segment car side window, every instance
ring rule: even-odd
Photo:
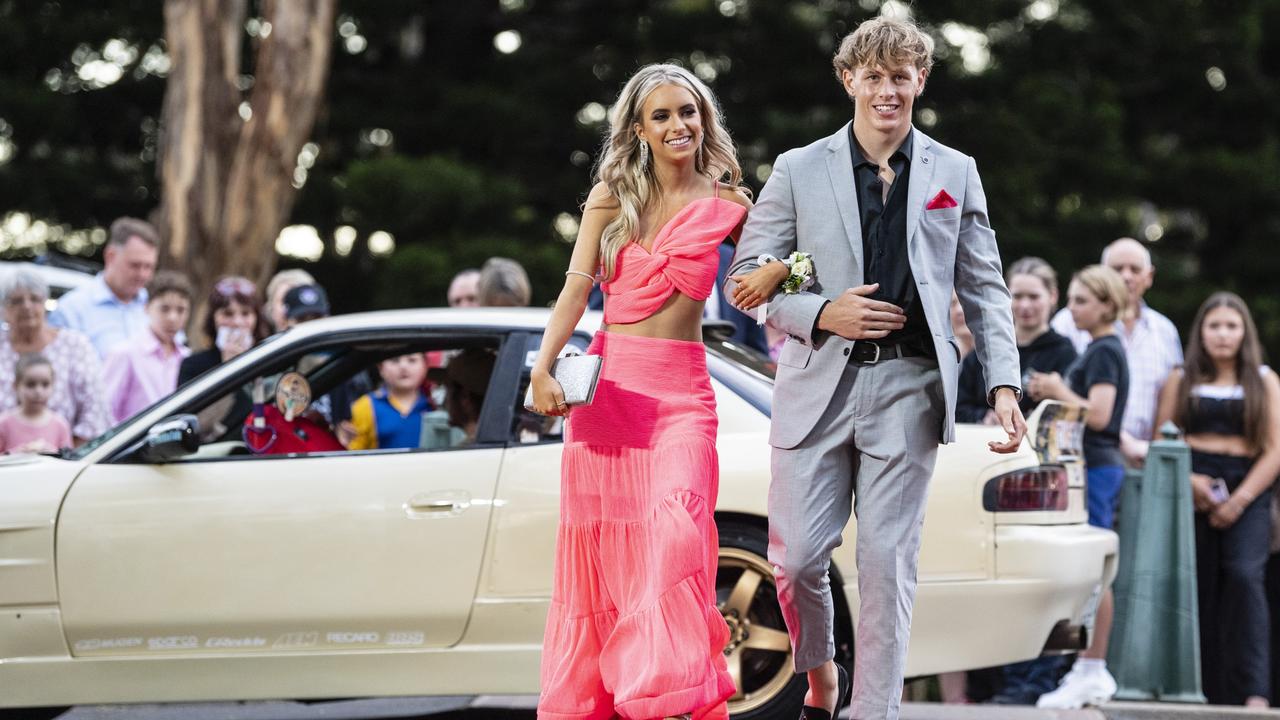
[[[200,448],[182,461],[228,458],[242,459],[323,454],[454,450],[483,446],[476,436],[486,409],[486,396],[500,347],[500,338],[435,338],[358,342],[304,348],[253,367],[218,390],[192,403],[185,411],[198,417]]]
[[[511,442],[522,444],[533,444],[563,441],[564,418],[543,416],[524,408],[524,402],[531,380],[531,371],[539,350],[542,338],[541,334],[529,334],[526,341],[524,366],[520,376],[520,384],[511,435]],[[584,334],[575,334],[566,344],[562,354],[585,354],[591,339]]]

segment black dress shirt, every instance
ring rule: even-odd
[[[862,235],[865,284],[879,283],[879,289],[870,297],[902,307],[907,316],[904,328],[892,332],[879,342],[886,343],[906,343],[930,352],[932,347],[929,330],[910,266],[907,247],[907,215],[909,178],[913,145],[911,132],[888,160],[895,177],[885,197],[879,165],[863,156],[850,125],[850,139],[855,183]]]

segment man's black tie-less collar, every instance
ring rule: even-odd
[[[891,155],[888,163],[895,176],[886,195],[880,165],[864,156],[850,124],[849,135],[862,239],[864,284],[878,283],[879,287],[871,297],[894,304],[904,309],[907,317],[905,326],[879,341],[884,344],[906,343],[923,349],[932,347],[927,323],[911,270],[907,246],[907,202],[913,147],[914,130],[910,131],[899,147]]]

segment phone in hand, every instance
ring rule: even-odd
[[[1226,502],[1230,496],[1230,492],[1224,479],[1220,478],[1213,478],[1210,483],[1209,490],[1210,497],[1215,504],[1220,504]]]

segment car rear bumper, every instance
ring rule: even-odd
[[[1115,533],[1085,525],[1031,526],[1002,525],[995,528],[995,578],[975,581],[933,582],[923,579],[918,588],[907,667],[908,677],[998,665],[1034,658],[1041,655],[1056,626],[1091,626],[1098,589],[1109,587],[1116,574],[1119,541]]]

